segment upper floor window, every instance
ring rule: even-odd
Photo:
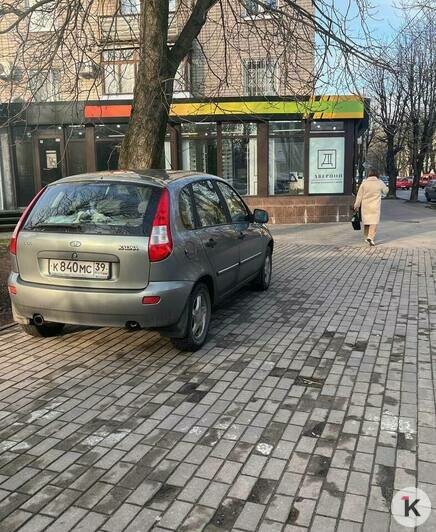
[[[120,11],[122,15],[130,15],[139,14],[140,10],[140,0],[120,0]]]
[[[59,70],[46,70],[42,71],[31,71],[29,79],[29,87],[34,101],[39,102],[55,101],[59,100],[60,72]]]
[[[186,57],[180,64],[176,73],[174,80],[173,90],[176,94],[176,92],[190,92],[190,65],[189,61]]]
[[[169,0],[169,12],[171,13],[176,11],[176,0]]]
[[[103,62],[102,62],[104,77],[104,94],[133,94],[134,90],[137,62],[135,55],[135,51],[131,49],[121,49],[117,50],[109,50],[103,52]]]
[[[38,8],[33,10],[30,14],[29,19],[29,32],[44,32],[53,31],[54,21],[54,12],[55,2],[49,2]],[[25,8],[30,9],[39,1],[37,0],[25,0]]]
[[[255,16],[260,15],[266,12],[277,8],[277,0],[259,0],[259,2],[255,0],[244,0],[243,4],[245,12],[245,15],[250,16]]]
[[[245,94],[249,96],[258,96],[271,95],[275,94],[275,64],[269,59],[257,59],[255,60],[248,60],[244,62],[244,86]]]

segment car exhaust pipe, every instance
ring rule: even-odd
[[[126,322],[125,326],[127,330],[132,331],[140,330],[141,328],[138,322],[134,321],[129,321],[127,322]]]
[[[44,320],[43,316],[39,314],[35,314],[33,317],[33,323],[37,326],[41,326],[44,324]]]

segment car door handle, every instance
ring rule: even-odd
[[[211,248],[215,247],[217,244],[216,240],[215,240],[212,238],[210,238],[205,244],[206,247]]]
[[[241,231],[238,236],[238,239],[242,240],[244,239],[246,235],[245,233]]]

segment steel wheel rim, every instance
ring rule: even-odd
[[[207,305],[206,300],[203,294],[199,293],[195,298],[192,308],[192,332],[194,339],[199,340],[203,335],[206,327],[207,317]]]
[[[264,270],[264,281],[267,286],[270,282],[271,274],[271,258],[269,253],[268,253],[265,259]]]

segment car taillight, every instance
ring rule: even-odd
[[[144,296],[142,299],[142,304],[146,305],[150,305],[157,304],[160,302],[160,296]]]
[[[170,201],[168,189],[163,189],[152,224],[152,228],[148,248],[149,260],[152,262],[160,261],[166,258],[171,254],[173,247],[170,225]]]
[[[25,209],[18,222],[15,228],[11,237],[9,248],[10,253],[16,255],[17,253],[17,244],[19,233],[21,230],[31,211],[38,200],[45,190],[46,186],[40,190]]]

